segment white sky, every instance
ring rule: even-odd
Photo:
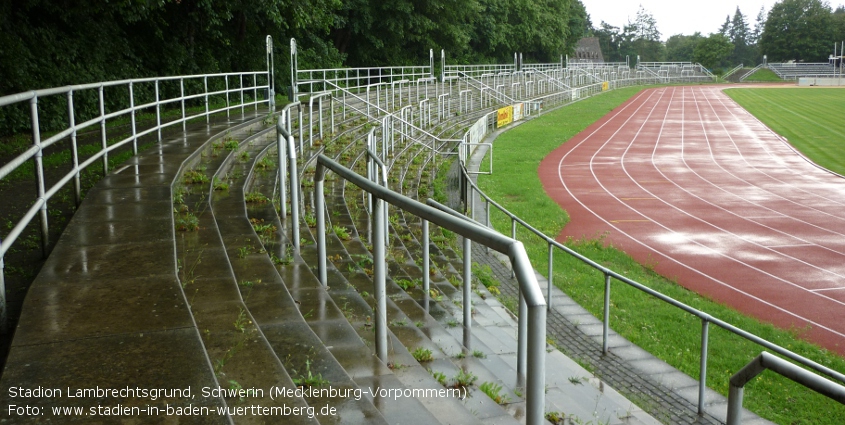
[[[700,1],[664,0],[582,0],[595,27],[599,26],[602,20],[609,24],[620,28],[628,22],[634,20],[640,5],[654,16],[663,41],[675,34],[683,34],[690,35],[697,31],[705,35],[718,31],[728,15],[733,16],[738,6],[749,24],[749,28],[753,29],[756,18],[761,6],[765,6],[767,13],[777,0],[712,0]],[[830,0],[831,5],[835,6],[844,1],[838,0]]]

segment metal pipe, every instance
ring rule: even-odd
[[[277,122],[277,158],[278,180],[280,207],[279,212],[281,220],[287,218],[287,193],[286,186],[287,164],[285,160],[287,156],[286,148],[287,138],[282,130],[284,129],[283,122],[286,115],[284,111],[283,111]]]
[[[386,301],[386,259],[384,241],[385,233],[385,227],[384,200],[378,197],[375,202],[374,213],[375,228],[373,242],[373,254],[374,270],[373,277],[375,304],[375,340],[377,357],[385,363],[388,361],[387,354],[387,323],[386,312],[387,308]]]
[[[35,173],[38,199],[41,201],[40,213],[41,235],[41,245],[44,258],[48,257],[49,234],[49,230],[45,191],[43,164],[43,151],[41,143],[40,129],[38,111],[38,96],[34,96],[30,101],[31,119],[33,143],[37,150],[34,157],[35,165]]]
[[[74,176],[74,184],[75,206],[78,208],[82,201],[81,196],[81,184],[79,168],[79,161],[77,139],[77,132],[75,128],[75,115],[73,97],[73,92],[72,90],[67,93],[69,124],[69,126],[72,130],[71,139],[71,146]]]
[[[293,136],[288,136],[288,151],[290,183],[291,203],[292,225],[292,233],[291,237],[296,251],[299,252],[300,248],[299,219],[299,188],[297,167],[296,152],[294,146]]]
[[[101,132],[101,147],[105,152],[102,157],[103,163],[103,168],[104,176],[108,174],[108,162],[107,141],[105,115],[103,86],[100,85],[98,95],[99,93],[99,107],[101,122],[100,120]]]
[[[316,201],[315,207],[317,219],[317,233],[318,259],[318,277],[319,281],[323,287],[327,286],[326,232],[325,204],[324,183],[325,168],[319,165],[315,169],[315,186],[314,193]]]
[[[161,118],[160,109],[161,107],[160,102],[159,81],[157,78],[155,81],[155,98],[156,118],[157,136],[157,140],[160,144],[162,140],[161,129]]]
[[[186,123],[185,100],[184,83],[184,79],[180,77],[180,96],[181,108],[182,124],[182,128],[183,132],[186,132]]]
[[[131,81],[130,81],[128,86],[129,90],[130,110],[131,110],[130,115],[131,127],[133,146],[133,155],[137,155],[138,153],[137,139],[136,120],[135,106],[133,85]],[[208,112],[206,109],[206,113]]]
[[[727,425],[740,425],[742,418],[742,403],[745,384],[767,369],[841,403],[845,404],[845,387],[829,380],[814,374],[767,352],[763,352],[730,378],[730,383],[727,414]]]
[[[430,305],[430,250],[429,227],[429,222],[423,218],[421,225],[422,225],[423,272],[424,303],[424,309],[426,313],[429,313]]]
[[[472,280],[472,274],[471,270],[472,264],[472,254],[471,256],[472,243],[471,239],[465,237],[463,240],[463,281],[462,293],[463,299],[463,343],[467,350],[471,350],[471,338],[472,318],[471,314],[472,304],[471,292]]]
[[[603,321],[603,331],[602,350],[602,354],[604,355],[608,354],[609,321],[610,319],[610,292],[611,276],[606,273],[604,274],[605,280],[604,300]]]
[[[698,415],[704,415],[704,408],[706,392],[708,353],[709,327],[709,323],[706,318],[702,318],[701,350],[700,363],[699,395],[698,400]]]
[[[548,267],[547,290],[547,296],[546,298],[548,306],[547,306],[550,310],[552,303],[552,298],[553,276],[553,259],[554,247],[552,244],[548,244]]]

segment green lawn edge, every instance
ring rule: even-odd
[[[479,176],[479,185],[491,198],[548,235],[557,235],[568,220],[568,216],[543,190],[537,171],[540,161],[553,150],[643,89],[627,88],[604,93],[548,113],[501,134],[494,143],[494,174]],[[611,326],[615,331],[693,378],[698,379],[701,330],[700,320],[617,281],[611,292]],[[654,264],[641,265],[605,241],[602,234],[594,238],[567,242],[571,248],[614,270],[676,299],[838,371],[845,371],[845,359],[798,338],[803,330],[785,331],[760,322],[698,295],[653,272]],[[771,372],[765,372],[746,386],[744,405],[759,415],[780,424],[840,424],[845,416],[845,406],[815,393]],[[709,343],[708,386],[727,396],[729,378],[763,350],[759,346],[711,325]],[[600,273],[557,251],[554,260],[554,284],[597,317],[602,314],[603,277]],[[520,228],[516,235],[525,245],[535,269],[547,270],[547,243]],[[490,219],[495,228],[510,234],[510,220],[501,213],[493,212]],[[659,419],[666,421],[668,413],[648,409]],[[559,343],[565,354],[566,341]]]

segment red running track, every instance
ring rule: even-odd
[[[809,328],[804,337],[845,356],[845,179],[817,167],[795,151],[790,145],[725,95],[719,86],[662,88],[645,90],[551,153],[540,163],[539,174],[547,193],[569,212],[571,220],[557,239],[589,237],[609,231],[608,240],[642,263],[656,264],[656,272],[676,279],[685,287],[780,327]]]

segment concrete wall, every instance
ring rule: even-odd
[[[845,76],[841,77],[843,78],[838,77],[834,78],[799,78],[798,86],[841,86],[845,85]]]

